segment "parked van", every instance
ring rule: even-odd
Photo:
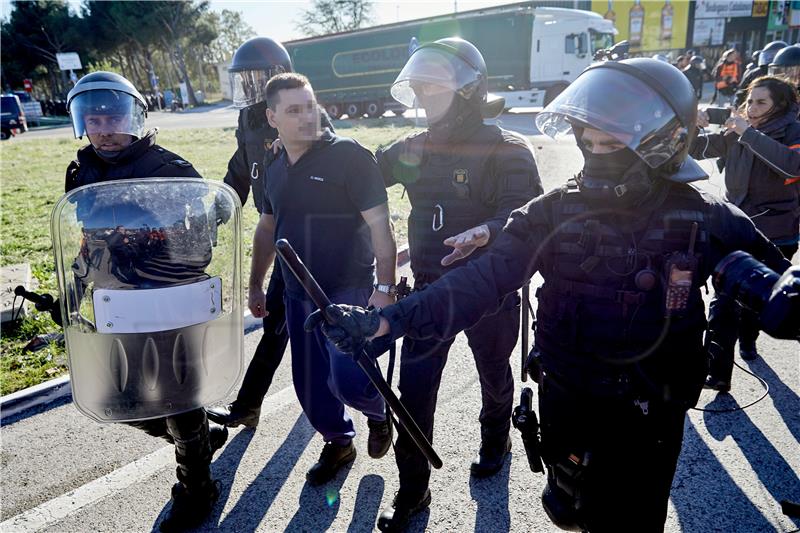
[[[12,94],[5,94],[0,96],[0,113],[2,120],[2,124],[0,134],[0,138],[4,140],[9,138],[14,135],[26,132],[28,128],[24,109],[18,97]]]

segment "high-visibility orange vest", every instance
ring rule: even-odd
[[[726,89],[729,85],[726,78],[732,78],[734,81],[733,85],[737,84],[739,80],[739,64],[735,62],[727,63],[723,62],[719,69],[718,75],[719,81],[717,81],[715,85],[717,89]]]

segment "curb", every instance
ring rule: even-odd
[[[16,392],[0,397],[0,416],[5,419],[14,418],[24,412],[61,399],[71,396],[72,390],[69,375],[65,375]],[[262,319],[254,318],[249,310],[244,314],[244,335],[248,334],[263,327]],[[405,266],[410,260],[409,246],[406,244],[397,249],[397,267]]]
[[[67,397],[71,397],[72,391],[69,374],[39,384],[7,395],[0,398],[0,413],[3,419],[14,418],[24,412],[46,404],[60,400]]]

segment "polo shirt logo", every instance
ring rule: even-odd
[[[315,181],[324,182],[325,180],[324,178],[317,176],[312,175],[311,174],[310,179]]]

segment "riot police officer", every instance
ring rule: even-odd
[[[787,77],[791,82],[800,88],[800,46],[795,44],[784,48],[777,53],[772,61],[769,65],[769,75],[779,75]]]
[[[99,71],[89,74],[80,79],[69,93],[67,105],[76,138],[87,136],[91,144],[78,150],[76,159],[69,164],[66,174],[65,192],[87,185],[116,180],[139,178],[175,177],[202,178],[188,161],[156,144],[156,130],[145,131],[146,101],[127,79],[115,73]],[[175,444],[178,483],[172,489],[172,507],[160,525],[161,531],[176,531],[199,525],[210,512],[218,497],[218,481],[211,479],[210,464],[213,452],[224,444],[228,436],[227,428],[213,424],[210,428],[204,410],[199,407],[179,414],[129,423],[151,434]],[[151,279],[164,274],[136,270],[122,260],[128,252],[119,247],[130,243],[130,239],[119,234],[125,229],[119,227],[110,235],[120,246],[108,245],[111,252],[111,273],[117,278],[133,276]],[[83,202],[78,205],[78,219],[88,217],[87,210],[97,210],[94,202]]]
[[[769,67],[778,52],[789,45],[783,41],[777,40],[769,43],[759,53],[756,65],[746,70],[736,95],[736,106],[743,104],[746,99],[749,86],[756,78],[769,74]]]
[[[484,115],[496,116],[503,106],[503,100],[487,100],[488,76],[483,56],[473,44],[455,37],[424,44],[415,50],[392,86],[392,97],[410,108],[417,102],[425,109],[429,129],[409,135],[376,154],[387,187],[400,183],[408,193],[412,209],[409,218],[410,257],[416,290],[421,290],[447,272],[460,253],[455,242],[488,242],[498,235],[510,212],[543,192],[532,150],[523,136],[483,122]],[[482,393],[480,451],[471,466],[472,475],[483,478],[499,471],[510,448],[509,429],[514,384],[508,358],[517,341],[519,325],[519,296],[512,290],[497,310],[466,331],[479,373]],[[401,356],[399,388],[403,402],[429,440],[432,436],[437,392],[453,337],[445,340],[417,336],[404,339]],[[395,448],[401,486],[393,505],[382,514],[377,525],[383,531],[403,530],[411,515],[427,506],[430,500],[428,485],[431,467],[402,428]]]
[[[539,384],[541,454],[548,471],[548,482],[541,501],[552,521],[563,529],[598,531],[663,531],[671,483],[681,448],[685,413],[699,397],[707,366],[703,340],[706,321],[700,290],[719,260],[732,250],[745,249],[781,272],[790,264],[739,209],[705,194],[685,182],[704,176],[687,152],[696,133],[696,102],[690,82],[672,65],[645,58],[593,64],[536,117],[538,129],[549,136],[572,131],[585,160],[583,170],[560,189],[538,197],[514,213],[485,255],[445,275],[426,289],[380,311],[337,306],[329,309],[336,317],[334,326],[322,326],[328,336],[345,349],[371,338],[373,347],[403,335],[447,338],[477,322],[505,294],[520,287],[537,270],[545,282],[539,290],[536,333],[528,369]]]
[[[290,56],[281,43],[267,37],[257,37],[244,42],[235,53],[229,70],[233,93],[233,105],[240,109],[236,133],[237,149],[229,162],[224,182],[235,189],[244,205],[252,188],[254,206],[262,214],[265,170],[274,158],[273,144],[278,137],[277,131],[267,123],[266,83],[275,75],[293,70]],[[288,342],[283,301],[284,284],[278,268],[273,268],[267,291],[266,308],[267,314],[263,320],[263,335],[257,347],[235,401],[229,405],[206,408],[210,420],[232,427],[242,424],[251,427],[258,426],[261,405],[283,356]],[[320,108],[322,127],[334,130],[326,113]]]

